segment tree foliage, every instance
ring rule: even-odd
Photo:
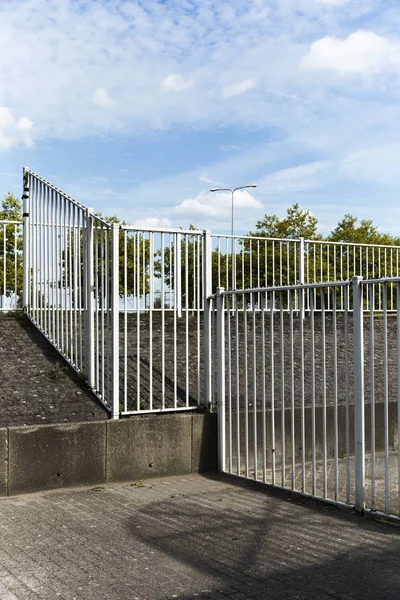
[[[4,221],[22,221],[21,202],[10,192],[4,196],[0,206],[0,221],[4,222],[0,224],[0,295],[3,306],[7,298],[14,297],[14,301],[17,296],[20,304],[22,293],[22,228],[20,225],[6,224]]]
[[[317,234],[318,221],[316,217],[308,210],[301,209],[296,202],[292,207],[288,208],[286,216],[279,219],[276,214],[270,215],[265,214],[264,218],[256,223],[256,231],[248,233],[250,236],[278,238],[295,239],[302,237],[306,239],[319,239],[322,237]]]

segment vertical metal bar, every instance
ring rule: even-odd
[[[314,325],[315,327],[314,312],[314,295],[312,292],[309,297],[310,309],[310,343],[311,347],[310,351],[311,373],[311,419],[312,441],[312,494],[316,496],[316,421],[315,412],[316,408],[315,371],[315,332]]]
[[[248,382],[248,343],[247,320],[247,307],[246,294],[243,293],[243,317],[244,339],[244,373],[245,395],[245,408],[244,412],[245,426],[245,474],[247,478],[249,475],[249,405]]]
[[[305,253],[304,240],[301,236],[299,246],[299,282],[302,286],[305,282],[305,278],[304,259]],[[305,315],[304,292],[303,288],[300,292],[299,304],[300,306],[300,317],[303,322]]]
[[[136,255],[136,269],[137,275],[136,282],[137,286],[136,291],[137,298],[136,309],[136,397],[136,410],[140,412],[141,406],[141,378],[140,335],[141,326],[140,315],[141,280],[140,272],[141,268],[141,256],[140,252],[141,248],[141,234],[138,230],[136,234],[136,244],[137,248]],[[171,289],[172,269],[173,267],[171,259],[171,246],[170,249],[170,287]]]
[[[173,382],[173,405],[175,409],[177,406],[177,316],[180,312],[181,317],[181,297],[178,301],[177,293],[177,289],[179,285],[178,280],[181,276],[181,270],[178,271],[178,257],[181,253],[180,242],[178,247],[178,236],[180,238],[177,233],[174,236],[173,252],[174,258],[174,285],[173,292],[174,296],[173,301],[174,301],[173,314]],[[178,302],[180,303],[180,307],[178,307]]]
[[[384,340],[383,355],[383,364],[384,386],[384,445],[385,485],[385,512],[389,513],[389,423],[388,404],[389,400],[388,395],[388,338],[387,315],[387,285],[386,281],[383,285],[383,332]],[[386,261],[386,255],[385,257],[385,263]]]
[[[228,369],[227,380],[228,388],[227,392],[228,398],[228,417],[229,445],[228,450],[229,468],[229,472],[232,473],[233,467],[233,442],[232,419],[232,355],[231,332],[231,316],[230,312],[231,308],[231,303],[233,300],[233,296],[228,295],[226,299],[227,327],[227,357]]]
[[[262,479],[265,484],[266,481],[266,471],[267,465],[266,461],[267,445],[266,429],[267,425],[266,418],[266,359],[265,336],[265,321],[266,299],[266,293],[262,293],[261,300],[261,357],[262,361],[261,368],[262,398],[262,404],[261,408],[262,412],[262,437],[263,459],[263,472]]]
[[[202,402],[200,393],[201,387],[201,342],[200,337],[201,331],[200,312],[203,312],[203,324],[204,322],[204,306],[201,300],[201,291],[200,287],[202,279],[201,280],[200,274],[202,267],[202,254],[201,250],[202,246],[202,238],[198,235],[196,236],[197,242],[196,267],[197,269],[197,279],[193,278],[196,283],[196,306],[197,324],[196,328],[197,338],[197,401],[198,405],[205,403],[205,396]]]
[[[289,310],[290,346],[290,400],[291,422],[291,489],[295,489],[295,391],[294,368],[294,337],[293,314],[293,294],[291,291],[289,298]]]
[[[323,455],[323,497],[327,498],[327,434],[326,411],[326,368],[326,325],[325,302],[325,292],[326,288],[321,288],[321,308],[322,330],[322,395],[323,393],[322,402],[322,433]]]
[[[161,400],[162,408],[165,409],[165,286],[165,241],[164,234],[162,231],[161,236]],[[171,264],[170,267],[171,270]]]
[[[257,480],[258,466],[258,447],[257,424],[257,349],[256,322],[256,301],[255,294],[252,294],[253,297],[252,302],[252,341],[253,351],[252,355],[253,377],[253,431],[254,475],[254,479]]]
[[[211,233],[208,229],[203,232],[203,287],[204,327],[204,379],[204,406],[209,407],[212,396],[211,380],[212,358],[211,333],[211,302],[209,299],[212,293],[212,246]]]
[[[25,310],[29,310],[31,281],[30,274],[30,254],[31,250],[30,245],[30,176],[27,168],[24,166],[23,173],[23,193],[22,197],[23,203],[23,271],[22,294],[22,305]]]
[[[149,409],[153,411],[153,320],[154,298],[154,232],[149,232]],[[128,335],[126,331],[124,335]]]
[[[128,321],[127,304],[128,300],[127,296],[128,284],[128,241],[127,239],[128,233],[125,229],[123,233],[123,269],[124,293],[123,297],[124,307],[124,331],[123,335],[124,345],[124,364],[123,387],[123,401],[124,411],[128,411],[128,388],[127,390],[128,382]],[[149,385],[151,386],[152,382],[150,377]],[[151,364],[151,355],[150,357],[150,366]],[[151,314],[151,306],[150,308],[150,316]],[[150,337],[150,345],[151,343],[151,335]],[[150,396],[150,403],[151,401],[151,394]]]
[[[271,371],[271,443],[271,482],[274,486],[275,482],[276,451],[275,444],[275,372],[274,365],[275,367],[274,346],[274,300],[275,302],[274,291],[270,295],[270,349]]]
[[[57,347],[60,349],[61,340],[60,333],[61,305],[61,280],[62,282],[61,267],[62,263],[60,242],[61,238],[60,218],[59,211],[59,194],[55,193],[54,201],[55,207],[55,251],[56,255],[55,259],[56,263],[55,267],[56,279],[56,327],[57,335],[56,333]],[[86,267],[86,261],[84,261],[84,271]],[[82,370],[86,370],[84,366]]]
[[[364,363],[363,308],[362,276],[356,276],[352,278],[353,286],[354,353],[354,415],[355,437],[355,506],[357,510],[363,511],[365,504],[365,425],[364,402]]]
[[[399,436],[400,428],[400,282],[396,282],[396,294],[397,326],[397,432],[397,436]],[[400,489],[400,444],[397,444],[397,465],[398,469],[397,476],[397,488],[399,492]],[[398,504],[397,506],[398,514],[400,514],[400,494],[398,493]],[[398,273],[398,270],[395,272]]]
[[[301,398],[301,444],[302,466],[302,491],[305,492],[306,464],[306,446],[305,423],[305,387],[304,383],[305,377],[304,343],[304,320],[302,317],[300,321],[300,374],[301,380],[300,384]],[[304,293],[300,297],[300,314],[304,314]]]
[[[280,361],[281,379],[280,384],[281,408],[281,483],[282,487],[285,487],[286,473],[285,464],[286,460],[285,443],[286,434],[285,433],[285,362],[284,339],[283,301],[283,292],[280,290],[279,295],[280,323],[280,355],[281,363]]]
[[[338,360],[337,345],[337,323],[336,300],[336,288],[332,288],[332,312],[333,346],[333,399],[334,421],[333,425],[334,427],[334,499],[338,501],[339,485],[339,475],[338,452],[338,377],[337,364]]]
[[[349,387],[350,383],[349,372],[349,328],[348,324],[349,320],[349,298],[350,288],[347,284],[344,290],[344,309],[345,313],[344,318],[345,353],[345,409],[346,421],[345,425],[346,437],[346,501],[348,505],[350,502],[350,398]]]
[[[226,452],[226,442],[225,437],[226,433],[225,422],[225,330],[224,317],[225,319],[223,288],[218,288],[216,293],[217,307],[217,354],[218,376],[218,464],[219,472],[225,472]]]
[[[5,305],[7,293],[7,248],[6,244],[7,240],[7,226],[4,222],[3,227],[3,286],[1,302],[1,308]]]
[[[94,324],[94,288],[93,255],[93,209],[89,208],[86,211],[86,245],[85,258],[86,270],[85,274],[86,278],[84,290],[85,292],[85,312],[84,316],[85,348],[85,371],[88,384],[90,388],[94,388]]]
[[[112,398],[108,399],[112,406],[112,419],[118,419],[120,414],[119,399],[119,225],[113,222],[111,232],[112,236],[111,241],[111,306],[112,314],[111,318],[112,336],[112,362],[111,366],[112,390]]]
[[[374,314],[374,284],[368,284],[370,304],[370,377],[371,395],[370,400],[371,422],[371,506],[372,510],[376,510],[376,455],[375,457],[376,446],[375,431],[376,433],[375,422],[375,337]]]
[[[190,305],[189,298],[189,244],[190,240],[188,235],[186,233],[184,240],[185,262],[184,260],[185,268],[185,341],[185,376],[186,398],[186,406],[189,407],[189,357],[190,353],[189,342],[189,309]],[[192,267],[193,279],[195,272],[195,266],[193,263]],[[193,239],[192,246],[193,252],[194,254],[194,246],[195,242]]]
[[[236,394],[236,440],[237,462],[237,474],[240,475],[241,465],[241,435],[240,427],[241,423],[240,418],[240,358],[239,335],[239,304],[236,298],[234,298],[233,303],[235,318],[235,372]]]

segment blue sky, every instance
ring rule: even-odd
[[[235,232],[245,233],[267,212],[282,215],[295,201],[318,217],[321,232],[328,233],[346,213],[373,220],[380,229],[400,235],[400,8],[398,0],[247,0],[0,0],[0,194],[9,190],[21,195],[21,170],[25,164],[84,204],[106,215],[114,214],[133,224],[152,226],[196,226],[224,233],[230,230],[230,196],[208,193],[208,188],[257,184],[257,190],[236,193]]]

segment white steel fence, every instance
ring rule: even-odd
[[[400,416],[400,279],[365,280],[356,276],[352,281],[234,291],[217,290],[217,367],[219,431],[219,467],[222,471],[344,505],[396,517],[400,517],[400,455],[399,438]],[[299,318],[294,309],[296,292],[302,291],[310,309],[306,319]],[[377,286],[382,286],[382,312],[378,315],[375,308]],[[394,315],[389,312],[389,290],[393,290]],[[344,309],[338,310],[338,297],[343,297]],[[239,307],[247,304],[253,308],[243,311]],[[318,311],[314,302],[316,294],[319,299]],[[285,310],[288,295],[289,310]]]
[[[196,230],[150,230],[124,226],[120,229],[120,262],[119,279],[121,322],[120,350],[121,366],[120,370],[122,414],[186,410],[197,407],[200,402],[203,386],[202,375],[203,351],[202,344],[204,293],[203,284],[203,233]]]
[[[228,289],[241,290],[265,287],[288,286],[299,284],[322,283],[351,280],[355,276],[376,279],[400,276],[400,247],[319,240],[269,238],[265,237],[220,235],[212,234],[212,283],[213,293],[219,286]],[[382,287],[376,290],[377,297],[376,310],[383,310]],[[389,289],[388,310],[395,311],[394,294]],[[296,289],[293,299],[294,306],[297,311],[300,304],[299,293]],[[344,298],[342,293],[337,300],[337,310],[344,310]],[[289,296],[286,292],[285,310],[289,310]],[[307,298],[302,309],[309,312],[310,308]],[[327,298],[327,309],[331,310],[331,298]],[[369,300],[365,302],[367,309]]]
[[[254,312],[264,319],[267,312],[286,319],[309,316],[315,319],[316,314],[347,315],[352,310],[353,292],[347,293],[348,280],[357,274],[369,278],[398,277],[400,248],[311,240],[219,235],[193,229],[146,229],[107,222],[28,169],[24,169],[23,237],[19,222],[3,222],[0,226],[0,285],[2,292],[2,310],[23,306],[29,317],[76,370],[86,378],[90,387],[115,418],[122,414],[193,409],[203,402],[207,407],[216,397],[216,310],[213,294],[218,287],[230,287],[237,291],[258,288],[255,292],[235,295],[236,301],[226,305],[235,318],[229,322],[232,328],[239,312],[245,320]],[[373,300],[374,312],[396,313],[397,308],[396,283],[378,281],[364,298],[363,311],[370,311]],[[272,290],[265,296],[264,287]],[[338,284],[327,284],[331,278]]]

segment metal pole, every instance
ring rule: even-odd
[[[29,304],[30,290],[30,262],[29,258],[30,244],[30,187],[29,174],[28,169],[24,166],[23,173],[23,193],[22,197],[23,203],[23,270],[22,293],[22,305],[24,309],[27,309]]]
[[[218,468],[219,472],[225,472],[226,448],[225,415],[225,339],[224,316],[224,297],[221,292],[223,292],[225,288],[218,288],[216,294],[217,316],[217,361],[218,395],[217,399],[218,413]]]
[[[232,258],[232,282],[231,289],[236,289],[236,260],[235,251],[234,230],[234,194],[235,190],[232,190],[231,194],[232,196],[232,210],[231,227],[231,231],[232,239],[231,237],[232,250],[231,254]],[[236,297],[235,300],[236,302]]]
[[[301,237],[299,247],[299,283],[304,285],[305,281],[305,273],[304,262],[305,254],[304,239],[305,238]],[[305,291],[301,289],[300,294],[300,317],[303,321],[305,317]]]
[[[111,300],[112,316],[112,363],[111,367],[112,371],[111,377],[112,381],[112,419],[119,419],[120,412],[119,399],[119,224],[113,222],[112,227],[112,236],[111,243],[112,247],[111,266],[111,292],[112,296]]]
[[[212,300],[210,298],[212,294],[212,251],[211,232],[207,230],[203,232],[203,301],[204,323],[203,322],[204,331],[204,406],[208,408],[212,401],[212,384],[211,380],[212,366],[211,322],[211,304]]]
[[[354,330],[354,416],[355,438],[355,508],[362,513],[365,507],[365,426],[364,403],[364,351],[363,328],[363,307],[362,276],[356,276],[352,278],[353,286],[353,308]]]
[[[93,240],[93,209],[89,207],[86,211],[86,256],[84,261],[85,269],[85,284],[84,288],[85,294],[84,328],[85,340],[85,371],[87,382],[90,388],[95,388],[95,359],[94,336],[94,263]]]

